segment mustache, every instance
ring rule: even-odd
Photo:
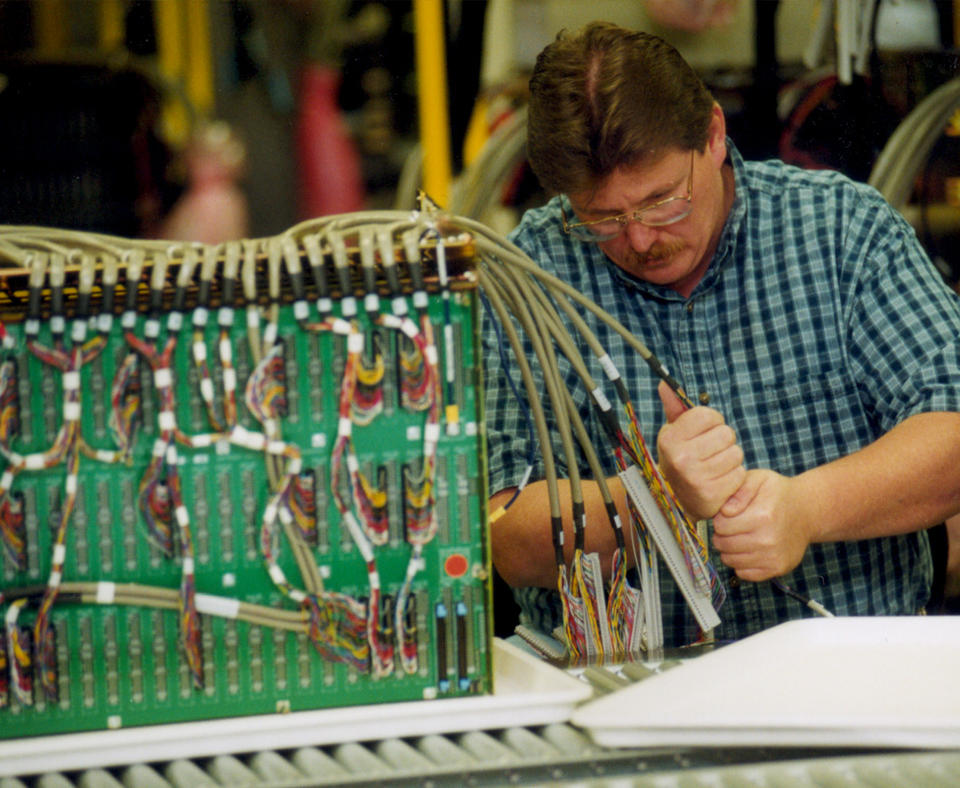
[[[641,265],[658,261],[672,256],[680,252],[685,248],[685,244],[681,241],[675,241],[670,243],[663,243],[657,242],[644,252],[639,252],[633,251],[631,255],[633,264]]]

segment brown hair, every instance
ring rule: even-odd
[[[672,46],[655,35],[628,30],[606,22],[592,22],[572,35],[563,31],[539,54],[530,82],[527,153],[532,168],[546,190],[571,193],[595,186],[617,167],[634,165],[665,153],[668,149],[703,150],[706,144],[714,99],[696,73]]]

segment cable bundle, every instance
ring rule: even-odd
[[[618,371],[578,314],[585,308],[608,322],[683,399],[683,390],[642,343],[569,286],[547,274],[507,241],[476,222],[430,210],[366,212],[311,220],[273,238],[240,240],[217,246],[130,240],[63,230],[0,226],[0,310],[24,319],[21,326],[0,326],[0,340],[17,361],[0,360],[0,530],[6,575],[3,640],[9,695],[24,707],[36,696],[51,704],[69,683],[57,675],[70,665],[50,616],[54,605],[130,606],[175,612],[183,692],[219,692],[207,629],[211,618],[251,625],[250,653],[260,654],[259,626],[307,637],[316,655],[346,672],[324,674],[324,681],[343,681],[344,697],[355,699],[357,681],[381,682],[364,698],[372,703],[409,680],[413,689],[397,698],[483,690],[488,677],[484,586],[487,574],[481,521],[486,497],[475,363],[458,356],[476,336],[473,293],[479,286],[521,374],[529,410],[528,481],[538,443],[546,470],[566,646],[575,659],[597,659],[656,649],[661,641],[656,565],[665,548],[653,535],[659,520],[678,555],[666,558],[679,581],[719,603],[719,590],[702,545],[649,455]],[[591,436],[557,370],[560,357],[569,360],[591,397],[611,453],[627,478],[635,474],[654,505],[631,495],[635,527],[623,529]],[[585,512],[577,453],[581,452],[599,486],[618,548],[608,577],[584,546]],[[573,490],[573,563],[566,568],[556,459],[531,361],[539,367]],[[72,571],[88,545],[78,523],[89,521],[98,495],[108,507],[99,549],[109,558],[106,578]],[[223,570],[210,588],[210,553],[220,548],[225,567],[238,556],[258,562],[265,591],[244,599],[244,578]],[[592,379],[564,322],[576,326],[607,373],[604,385]],[[46,386],[45,411],[21,420],[18,402],[36,385]],[[57,512],[50,536],[37,532],[37,490],[44,490],[44,511]],[[403,427],[396,446],[381,457],[387,424]],[[627,581],[628,546],[638,559],[639,588]],[[286,683],[284,647],[274,645],[278,680]],[[29,563],[46,571],[45,583],[23,580]],[[167,587],[141,574],[171,571],[175,579]],[[122,550],[128,575],[110,579]],[[252,688],[264,666],[251,660]],[[206,532],[213,509],[220,533]],[[30,487],[31,474],[43,475],[44,486]],[[263,470],[263,490],[250,485]],[[528,360],[521,333],[534,349]]]
[[[475,235],[482,262],[478,277],[497,324],[505,336],[522,377],[529,409],[520,404],[533,421],[543,455],[564,624],[562,638],[573,661],[591,661],[637,653],[642,645],[650,654],[660,651],[663,642],[657,564],[665,545],[651,540],[652,533],[663,534],[665,524],[683,561],[681,567],[671,554],[667,561],[705,631],[719,623],[714,609],[723,603],[724,591],[707,559],[707,549],[656,466],[639,430],[630,398],[617,368],[576,310],[586,309],[610,325],[689,406],[689,400],[680,385],[645,345],[599,307],[566,284],[540,269],[527,255],[474,221],[454,218],[450,223]],[[631,587],[626,574],[626,538],[593,443],[557,367],[557,351],[564,356],[586,388],[624,481],[638,469],[657,507],[643,511],[628,486],[633,525],[629,532],[641,587]],[[597,482],[616,541],[610,577],[602,577],[598,557],[584,553],[585,508],[576,448],[583,453],[593,479]],[[540,366],[569,476],[573,515],[574,550],[569,572],[566,565],[556,465],[541,398],[520,337],[511,320],[511,314],[522,329]],[[620,405],[620,417],[601,387],[591,376],[575,342],[563,325],[561,314],[575,326],[600,363]],[[533,462],[532,456],[515,495],[490,518],[494,523],[515,500],[529,478]],[[620,427],[620,418],[626,419],[627,429]]]
[[[65,493],[51,541],[46,585],[7,590],[3,665],[20,705],[33,705],[32,677],[48,703],[57,699],[57,662],[50,613],[56,601],[136,605],[177,610],[181,652],[197,690],[205,687],[201,613],[305,633],[322,657],[378,679],[396,672],[422,680],[421,660],[428,631],[417,617],[415,598],[428,584],[440,591],[435,574],[421,582],[426,550],[438,534],[437,489],[438,451],[444,435],[460,436],[462,423],[456,399],[450,280],[443,243],[433,221],[420,215],[371,213],[334,217],[303,224],[276,238],[232,242],[217,247],[134,240],[36,227],[0,227],[0,259],[17,272],[5,281],[5,293],[19,300],[17,276],[27,275],[27,308],[22,330],[0,332],[7,350],[24,351],[58,375],[42,374],[62,391],[60,425],[51,445],[43,451],[19,454],[18,364],[12,356],[0,362],[0,529],[8,574],[26,569],[27,543],[17,479],[21,473],[66,468]],[[254,452],[263,456],[270,484],[255,544],[274,589],[298,608],[293,611],[201,593],[197,580],[196,511],[207,507],[186,497],[195,487],[183,466],[205,451],[218,455]],[[137,468],[136,507],[145,536],[157,558],[180,566],[179,589],[137,583],[63,582],[82,457],[106,465],[139,465],[145,434],[153,435],[146,465]],[[322,377],[338,389],[335,435],[313,433],[309,448],[288,439],[284,431],[298,387],[286,379],[286,348],[277,326],[288,309],[305,339],[329,337],[333,364]],[[385,416],[383,341],[397,342],[397,402],[405,413],[407,446],[418,434],[421,451],[402,466],[393,482],[405,500],[396,508],[389,504],[385,466],[369,476],[362,467],[353,439],[358,429],[376,432]],[[329,525],[333,510],[339,515],[340,544],[351,543],[365,567],[366,588],[348,593],[324,587],[328,569],[318,563],[318,519]],[[111,357],[103,448],[89,444],[83,427],[95,420],[80,383],[83,369],[97,359],[116,335],[115,312],[122,298],[118,355]],[[449,373],[444,394],[427,289],[440,292]],[[405,543],[409,550],[406,567],[384,587],[378,552],[398,552]],[[325,478],[304,467],[305,450],[314,457],[327,446]],[[235,329],[237,302],[245,306],[247,349],[238,346]],[[440,257],[439,273],[428,286],[422,262]],[[21,609],[36,605],[32,631],[22,627]],[[483,686],[464,674],[456,685],[461,692]],[[479,446],[475,422],[459,444]],[[199,403],[185,427],[183,398]],[[448,664],[437,664],[438,686],[447,687]],[[483,665],[463,655],[462,664],[483,672]],[[332,509],[318,512],[318,497],[333,501]],[[468,643],[465,629],[459,647],[483,648],[482,642]],[[209,346],[211,316],[216,318],[216,340]],[[241,378],[238,357],[253,365]],[[46,320],[50,342],[39,339]],[[390,523],[396,511],[405,521]]]

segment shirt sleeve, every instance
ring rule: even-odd
[[[853,207],[854,212],[873,214],[870,221],[858,217],[846,225],[853,229],[845,240],[846,266],[854,283],[848,303],[848,349],[862,398],[884,432],[912,415],[923,412],[960,410],[960,300],[948,287],[924,251],[909,224],[878,196],[870,192]]]

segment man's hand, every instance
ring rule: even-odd
[[[737,441],[733,429],[726,425],[722,415],[714,409],[699,407],[686,410],[682,402],[666,384],[661,382],[658,389],[667,419],[658,436],[657,445],[660,468],[671,485],[686,513],[695,519],[711,518],[721,511],[725,503],[744,483],[746,472],[743,463],[743,452]]]
[[[811,541],[811,530],[800,514],[805,511],[796,478],[787,477],[770,470],[751,470],[746,472],[746,480],[713,519],[713,544],[720,554],[723,563],[735,570],[738,576],[745,580],[758,582],[786,574],[798,565]]]

